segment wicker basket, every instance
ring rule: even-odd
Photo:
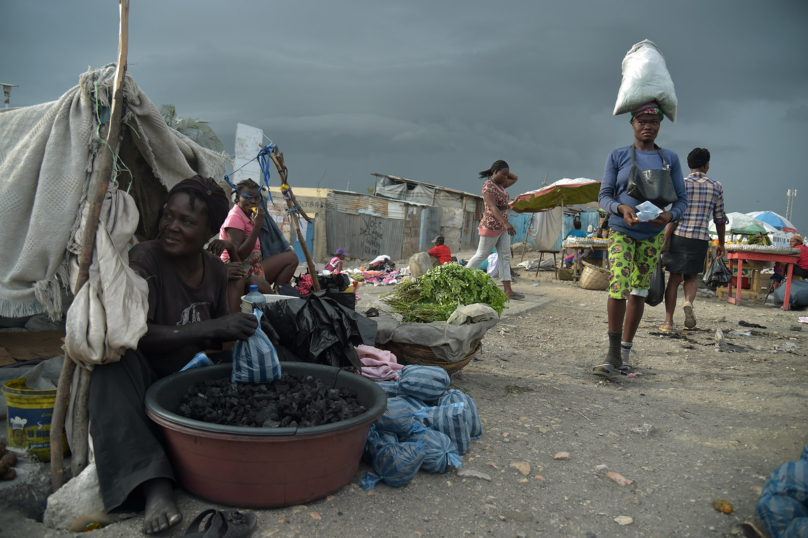
[[[610,272],[606,270],[583,261],[584,269],[579,281],[579,286],[584,289],[595,290],[605,290],[609,287]]]
[[[399,364],[408,365],[437,366],[446,370],[449,374],[453,374],[459,371],[467,365],[481,348],[481,338],[472,342],[469,352],[459,361],[455,362],[448,362],[437,357],[428,346],[400,343],[391,341],[386,344],[375,344],[380,348],[390,351],[396,356]]]

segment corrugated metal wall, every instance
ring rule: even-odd
[[[433,247],[432,241],[436,236],[440,235],[440,231],[442,212],[442,207],[428,207],[422,209],[421,220],[421,229],[420,234],[419,249],[423,251],[428,250]]]
[[[389,217],[388,208],[388,200],[380,197],[368,196],[348,193],[334,192],[330,192],[328,198],[328,208],[346,213],[355,214],[361,211],[369,212],[385,218]]]
[[[349,256],[367,259],[372,259],[382,254],[390,256],[394,260],[401,260],[404,232],[404,220],[382,218],[364,214],[351,214],[340,211],[330,210],[326,213],[328,252],[334,252],[338,248],[343,248]]]

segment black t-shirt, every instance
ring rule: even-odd
[[[221,317],[229,313],[227,303],[226,292],[228,279],[225,264],[218,258],[205,251],[201,252],[204,269],[202,284],[195,288],[188,285],[176,270],[173,260],[162,251],[160,239],[141,243],[132,248],[129,253],[130,267],[146,280],[149,290],[148,322],[155,325],[174,326],[204,321]],[[163,375],[177,371],[190,361],[195,354],[208,348],[205,342],[195,345],[173,350],[163,353],[144,353],[157,373]]]

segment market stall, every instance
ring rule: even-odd
[[[786,247],[754,245],[727,245],[727,257],[729,261],[729,270],[732,274],[734,263],[737,259],[738,265],[737,281],[734,277],[727,286],[728,302],[740,307],[742,295],[742,289],[740,285],[743,271],[744,262],[755,264],[773,264],[778,262],[784,265],[786,270],[785,292],[783,306],[783,310],[790,310],[789,300],[793,268],[797,261],[800,250]],[[760,290],[759,275],[760,269],[756,267],[753,271],[751,287],[755,300]],[[733,287],[735,287],[735,296],[733,296]]]

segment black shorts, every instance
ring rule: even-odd
[[[709,247],[709,241],[705,240],[686,238],[674,234],[671,238],[667,250],[662,257],[662,263],[666,271],[678,274],[693,275],[703,272],[706,255]]]

